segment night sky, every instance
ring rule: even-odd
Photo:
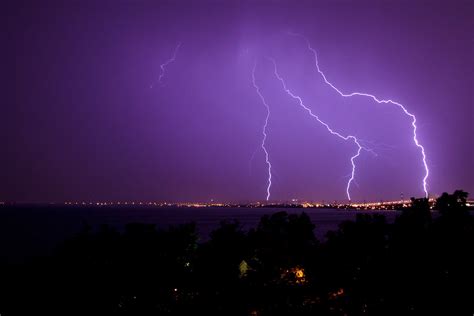
[[[266,144],[273,169],[271,200],[346,200],[345,188],[351,172],[350,158],[356,151],[354,144],[334,137],[305,112],[283,89],[267,56],[274,58],[289,88],[325,121],[344,135],[355,134],[376,154],[363,150],[358,158],[355,179],[351,188],[353,200],[375,200],[424,195],[422,184],[424,173],[420,151],[413,142],[411,120],[394,105],[376,103],[364,97],[342,98],[324,82],[315,67],[314,58],[303,39],[287,35],[288,31],[304,34],[318,52],[319,64],[330,82],[345,92],[366,92],[402,103],[417,119],[419,141],[425,147],[430,174],[427,185],[430,195],[461,188],[474,194],[473,88],[474,78],[474,6],[472,1],[287,1],[197,1],[147,2],[131,1],[18,1],[2,8],[5,33],[2,37],[3,87],[1,103],[0,201],[6,201],[191,201],[245,201],[264,200],[266,196],[267,168],[261,142],[266,110],[252,84],[252,69],[256,60],[255,79],[270,108]],[[179,42],[176,59],[167,65],[160,84],[160,65],[170,59]]]

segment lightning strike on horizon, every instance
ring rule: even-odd
[[[162,78],[164,77],[165,73],[165,68],[171,63],[175,61],[177,53],[181,45],[181,42],[179,42],[175,48],[175,49],[171,58],[166,61],[162,64],[160,65],[161,71],[157,81],[157,83],[161,85],[162,83]],[[149,87],[152,88],[154,87],[154,84],[153,84]]]
[[[309,40],[304,36],[300,34],[291,32],[287,32],[289,35],[302,38],[306,41],[308,49],[312,52],[314,56],[316,69],[323,79],[325,83],[338,93],[341,97],[349,98],[355,96],[361,96],[370,98],[374,101],[379,104],[387,104],[389,103],[397,106],[408,116],[412,119],[413,133],[413,140],[416,146],[421,150],[422,158],[423,166],[424,164],[425,174],[423,180],[423,188],[426,197],[428,197],[427,182],[429,175],[429,169],[426,160],[426,156],[424,147],[420,144],[417,138],[417,130],[416,119],[415,115],[409,112],[401,103],[394,101],[390,99],[379,99],[374,95],[366,93],[358,92],[354,92],[347,94],[342,92],[337,88],[329,81],[327,79],[325,75],[322,71],[319,66],[318,60],[318,56],[316,50],[312,48]]]
[[[277,78],[281,83],[285,91],[289,96],[298,101],[299,105],[308,112],[308,114],[314,118],[327,129],[327,131],[336,136],[346,141],[351,140],[356,144],[358,148],[356,154],[351,157],[351,162],[352,168],[351,175],[346,187],[346,194],[350,202],[351,198],[350,191],[351,183],[354,181],[356,168],[355,159],[359,157],[362,149],[365,149],[360,143],[356,136],[350,135],[344,136],[339,133],[335,131],[325,122],[320,119],[318,115],[314,114],[311,109],[306,106],[302,100],[301,96],[296,95],[287,87],[286,83],[279,73],[278,73],[276,61],[272,58],[267,58],[273,63],[274,67],[274,73]]]
[[[255,73],[257,63],[256,59],[252,71],[252,83],[254,87],[262,102],[266,108],[267,112],[264,125],[262,129],[263,138],[262,140],[261,147],[265,154],[265,160],[268,167],[268,178],[267,193],[266,200],[268,201],[270,198],[270,191],[272,183],[272,177],[271,168],[272,166],[269,159],[269,155],[267,150],[265,144],[267,137],[266,129],[267,129],[269,117],[270,117],[270,108],[260,90],[260,87],[256,84]]]

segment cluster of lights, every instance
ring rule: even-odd
[[[203,207],[225,207],[236,206],[232,204],[218,203],[179,203],[157,202],[149,202],[127,201],[108,201],[92,202],[80,201],[82,202],[74,201],[66,201],[61,204],[75,206],[136,206],[145,206],[168,207],[192,207],[196,208]],[[0,202],[0,205],[5,203],[4,202]]]
[[[122,201],[110,202],[112,201],[97,201],[93,202],[87,201],[69,201],[57,203],[48,203],[52,205],[83,206],[105,207],[110,206],[119,206],[160,207],[195,208],[272,208],[328,208],[364,210],[393,210],[410,207],[412,201],[403,199],[399,200],[373,202],[339,203],[335,201],[331,203],[319,202],[298,201],[296,198],[288,202],[274,202],[270,203],[266,202],[240,203],[222,203],[216,202],[200,203],[192,202],[186,203],[156,202]],[[432,197],[428,199],[431,209],[433,209],[436,203],[436,197]],[[23,203],[0,201],[0,205],[6,205],[23,204]],[[465,205],[470,208],[474,206],[474,200],[468,200]]]
[[[145,206],[168,207],[181,207],[194,208],[217,207],[266,207],[278,207],[287,206],[307,208],[329,208],[338,207],[336,208],[345,207],[371,209],[378,209],[393,206],[398,206],[409,207],[412,202],[405,200],[375,202],[353,203],[349,204],[343,203],[329,203],[311,202],[292,200],[291,203],[282,202],[280,203],[266,203],[258,202],[247,204],[219,203],[212,202],[210,203],[178,203],[156,202],[137,202],[133,201],[117,202],[78,202],[68,201],[64,202],[64,205],[103,206]],[[434,204],[436,200],[430,197],[429,202]],[[4,204],[1,201],[0,204]]]
[[[62,204],[67,205],[74,205],[81,206],[79,205],[88,206],[86,205],[93,206],[113,206],[130,205],[151,206],[157,206],[161,207],[166,206],[173,206],[175,205],[171,203],[153,202],[149,202],[121,201],[115,201],[117,202],[109,201],[91,202],[87,202],[83,201],[79,202],[75,201],[67,201]]]

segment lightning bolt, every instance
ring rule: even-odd
[[[344,93],[337,88],[328,80],[323,72],[319,67],[318,56],[316,51],[311,45],[309,40],[304,36],[300,34],[296,33],[288,32],[288,34],[292,36],[299,37],[305,40],[308,48],[314,55],[315,65],[318,72],[321,76],[326,84],[329,86],[341,96],[347,98],[355,96],[360,96],[369,98],[379,104],[392,104],[400,108],[405,114],[411,118],[411,124],[413,128],[413,140],[416,146],[420,149],[422,157],[422,162],[424,167],[425,173],[422,181],[423,185],[423,189],[426,197],[428,197],[427,182],[429,175],[429,170],[426,159],[426,155],[425,150],[418,140],[417,135],[417,126],[416,124],[417,120],[414,114],[410,113],[401,103],[388,99],[387,100],[378,98],[374,95],[366,93],[360,92]]]
[[[277,65],[275,59],[268,57],[269,60],[273,63],[274,67],[274,73],[277,78],[281,83],[285,91],[289,96],[298,101],[299,105],[305,110],[307,111],[309,115],[317,120],[321,124],[325,127],[328,132],[340,138],[345,141],[352,140],[357,147],[357,153],[351,157],[351,161],[352,169],[350,178],[347,183],[346,190],[346,194],[349,200],[351,200],[350,190],[351,184],[354,180],[356,167],[355,160],[360,156],[362,149],[365,149],[360,143],[356,136],[350,135],[344,136],[338,132],[333,130],[327,123],[320,119],[318,115],[314,114],[311,109],[306,106],[300,96],[294,94],[287,86],[284,80],[278,72]]]
[[[181,42],[179,42],[175,48],[175,49],[171,58],[167,60],[162,64],[160,65],[161,71],[157,81],[157,83],[161,85],[162,83],[162,78],[164,77],[165,73],[165,68],[171,63],[175,61],[177,53],[181,46]],[[154,87],[154,84],[153,84],[149,87],[152,88]]]
[[[270,198],[270,191],[272,183],[272,175],[271,170],[272,166],[269,158],[269,154],[265,146],[265,144],[267,137],[267,130],[268,122],[270,115],[270,108],[260,90],[260,87],[256,83],[255,75],[255,71],[257,66],[257,62],[256,59],[252,71],[252,83],[263,104],[266,108],[267,112],[262,130],[262,134],[263,136],[262,140],[261,147],[264,152],[265,156],[265,160],[268,168],[267,167],[268,173],[267,188],[266,192],[267,192],[266,200],[268,201]]]

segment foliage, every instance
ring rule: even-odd
[[[306,214],[292,215],[282,212],[264,216],[256,228],[246,232],[237,221],[225,221],[212,233],[208,241],[198,243],[198,235],[194,223],[162,230],[157,229],[154,225],[130,223],[122,233],[104,225],[95,231],[86,226],[76,237],[65,242],[52,257],[40,259],[25,265],[3,265],[1,271],[0,313],[7,315],[43,314],[48,315],[425,315],[470,315],[473,311],[473,261],[471,253],[474,248],[474,222],[466,207],[467,193],[455,190],[454,194],[444,194],[436,201],[440,216],[432,216],[427,199],[412,199],[412,207],[404,211],[394,223],[387,223],[382,215],[359,214],[354,221],[342,222],[337,231],[329,232],[324,242],[319,242],[314,235],[315,227]]]

